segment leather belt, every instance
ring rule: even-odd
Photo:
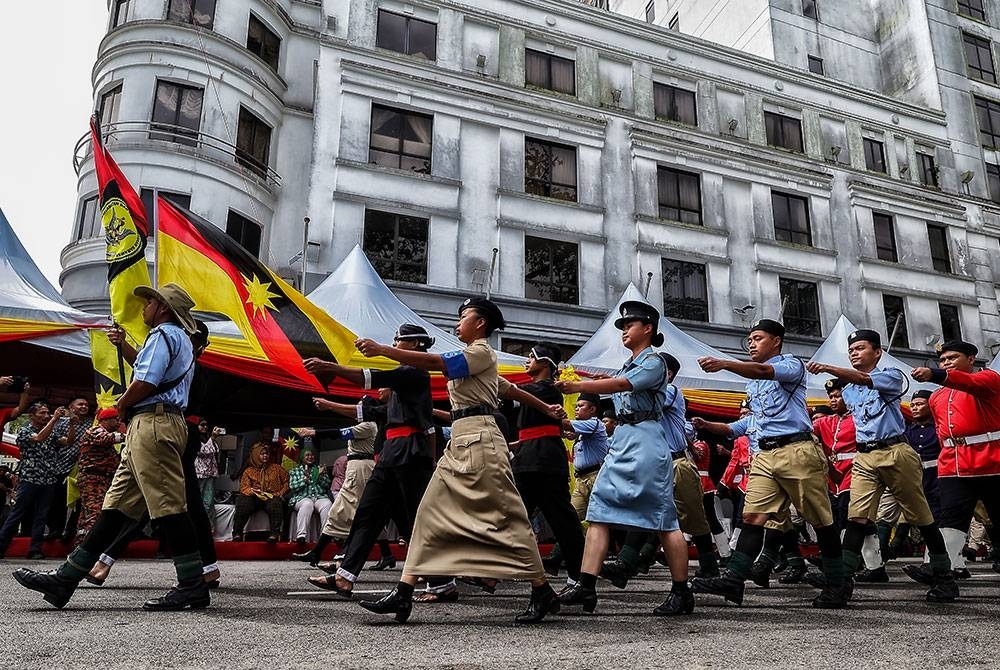
[[[938,465],[938,461],[939,460],[935,459],[930,461],[923,461],[922,464],[923,469],[927,469],[936,468]]]
[[[811,431],[801,431],[801,432],[765,438],[763,437],[758,440],[758,445],[761,451],[770,451],[787,445],[793,443],[813,439],[813,435]]]
[[[662,415],[661,412],[654,410],[619,414],[615,418],[617,423],[630,425],[634,425],[646,421],[659,421]]]
[[[521,441],[533,440],[545,437],[561,437],[561,427],[556,425],[544,425],[520,429],[518,435],[518,440]]]
[[[385,434],[386,440],[392,439],[409,437],[414,434],[422,432],[420,429],[410,426],[398,426],[400,427],[387,428]]]
[[[374,460],[374,455],[358,453],[352,454],[347,454],[347,461],[366,460]]]
[[[495,413],[496,409],[492,407],[484,405],[476,405],[469,407],[451,411],[451,418],[453,421],[465,418],[477,416],[491,416]]]
[[[981,434],[963,437],[946,438],[944,441],[944,446],[951,447],[980,444],[1000,440],[1000,431],[994,431]]]
[[[686,452],[682,451],[678,451],[676,452],[671,452],[672,461],[673,460],[675,461],[688,458]]]
[[[908,443],[904,434],[899,434],[882,439],[866,442],[858,442],[857,445],[858,452],[866,454],[876,450],[890,447],[900,443]]]
[[[601,464],[600,464],[580,469],[575,468],[575,477],[583,477],[597,472],[601,469]]]
[[[155,403],[131,408],[126,412],[127,422],[131,422],[134,417],[145,414],[171,414],[183,416],[183,412],[178,406],[168,403]]]

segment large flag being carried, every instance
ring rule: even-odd
[[[143,343],[149,331],[142,318],[144,299],[134,296],[132,291],[138,286],[151,284],[145,253],[148,232],[147,217],[141,199],[102,144],[99,130],[95,117],[91,122],[92,144],[99,191],[99,203],[107,247],[106,255],[111,309],[114,321],[125,330],[127,339],[137,348]],[[92,356],[95,372],[95,386],[99,407],[111,406],[130,381],[131,369],[123,359],[119,350],[109,342],[103,331],[92,330],[90,334]]]
[[[326,387],[305,370],[301,359],[314,356],[329,360],[348,361],[354,349],[354,335],[285,282],[223,231],[191,212],[161,198],[157,199],[158,227],[157,247],[158,279],[162,282],[175,282],[185,287],[194,300],[197,312],[223,314],[235,323],[253,352],[252,358],[224,356],[210,349],[200,360],[203,364],[263,382],[322,393]]]

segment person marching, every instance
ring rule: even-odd
[[[746,493],[752,456],[756,449],[756,427],[749,425],[736,429],[731,428],[725,424],[720,424],[726,428],[718,433],[722,437],[738,435],[733,441],[728,464],[719,481],[719,486],[725,489],[728,493],[732,503],[731,529],[729,546],[730,552],[735,548],[742,528],[743,507]],[[738,422],[748,424],[753,420],[749,407],[749,402],[744,398],[740,403]],[[697,431],[705,422],[700,417],[695,417],[692,422]],[[753,442],[753,451],[750,449]]]
[[[913,421],[906,429],[905,433],[907,440],[920,457],[923,470],[922,486],[933,515],[935,519],[940,519],[941,511],[938,478],[938,464],[941,448],[936,426],[929,402],[932,394],[930,390],[918,390],[911,396],[910,407]]]
[[[868,529],[875,521],[877,509],[883,492],[888,489],[900,505],[908,520],[920,528],[928,549],[933,570],[932,588],[927,592],[927,602],[951,602],[958,596],[958,588],[952,573],[944,539],[932,515],[922,488],[922,469],[919,457],[905,440],[900,400],[907,391],[906,376],[898,369],[877,367],[882,352],[880,335],[875,330],[861,329],[848,336],[848,354],[852,368],[843,368],[811,361],[806,368],[813,374],[830,374],[845,383],[842,393],[843,400],[854,416],[858,452],[853,464],[848,519],[843,541],[843,564],[850,575],[860,566],[862,548]]]
[[[142,608],[149,610],[173,610],[208,607],[211,596],[204,578],[195,528],[186,510],[184,473],[181,457],[188,443],[188,430],[183,416],[194,371],[195,357],[190,335],[198,330],[190,311],[195,303],[180,286],[169,282],[158,289],[142,286],[136,288],[133,294],[147,300],[143,312],[143,321],[152,328],[135,360],[133,380],[115,405],[129,420],[120,464],[104,501],[104,506],[91,531],[58,569],[44,573],[22,568],[13,575],[22,586],[43,593],[46,601],[58,608],[64,607],[105,548],[126,528],[148,510],[153,522],[173,551],[178,582],[165,596],[147,601]]]
[[[989,517],[995,520],[1000,519],[1000,373],[990,369],[975,371],[975,364],[978,348],[971,343],[955,340],[939,346],[939,368],[915,368],[910,374],[916,381],[933,383],[942,387],[932,393],[929,403],[940,441],[941,450],[938,459],[938,485],[941,509],[939,518],[951,565],[958,564],[965,538],[977,504],[981,500]],[[916,582],[933,584],[936,577],[936,566],[932,564],[905,566],[904,572]]]
[[[376,421],[385,425],[385,439],[378,459],[358,503],[343,550],[344,558],[333,576],[309,578],[313,585],[333,591],[342,598],[349,599],[366,561],[387,523],[393,519],[402,537],[412,541],[416,514],[434,470],[433,413],[430,376],[426,369],[406,363],[390,370],[354,368],[314,358],[305,360],[306,369],[323,381],[338,377],[366,390],[392,389],[384,403],[363,402],[355,406],[338,406],[321,398],[313,399],[317,409],[331,409],[344,414],[353,410],[362,422]],[[435,341],[420,325],[400,324],[386,357],[398,360],[397,356],[409,354],[424,356]],[[330,541],[325,531],[321,539],[323,546]],[[319,547],[314,560],[318,560],[323,547]]]
[[[530,517],[536,508],[542,513],[552,530],[567,570],[569,586],[578,580],[584,545],[584,536],[576,511],[571,502],[569,471],[566,448],[562,440],[562,421],[529,405],[521,405],[518,421],[518,443],[511,462],[515,483]],[[547,406],[563,404],[563,397],[553,382],[562,355],[556,344],[536,343],[530,350],[525,366],[527,373],[533,379],[530,383],[518,385],[519,389],[538,398]]]
[[[559,596],[564,605],[582,605],[585,612],[593,612],[597,605],[596,581],[607,553],[612,526],[657,533],[664,550],[671,573],[672,587],[667,599],[652,612],[656,615],[668,616],[693,613],[695,601],[687,583],[688,567],[687,545],[680,530],[674,498],[674,468],[669,445],[661,421],[668,385],[667,366],[652,348],[663,344],[663,335],[657,332],[660,315],[651,305],[638,301],[623,302],[614,327],[622,329],[622,342],[632,355],[614,376],[606,379],[556,383],[563,393],[611,393],[617,415],[617,425],[608,456],[600,470],[591,495],[587,517],[588,527],[584,557],[579,583]]]
[[[751,326],[748,338],[749,362],[706,357],[699,359],[701,369],[711,373],[727,370],[749,379],[747,393],[753,420],[745,424],[755,426],[759,452],[753,457],[744,507],[743,525],[736,547],[722,576],[710,579],[695,578],[692,583],[696,591],[720,595],[737,604],[742,604],[745,580],[750,577],[752,563],[763,547],[764,526],[769,519],[779,519],[788,513],[788,504],[793,504],[816,531],[828,584],[812,603],[817,608],[844,608],[851,592],[845,578],[839,533],[834,525],[827,489],[827,461],[814,435],[806,406],[806,368],[794,355],[781,353],[785,329],[779,322],[763,319]]]
[[[390,347],[364,338],[355,344],[366,357],[382,355],[414,368],[441,372],[447,377],[452,419],[452,437],[432,476],[418,510],[401,580],[389,594],[377,601],[362,601],[360,605],[371,612],[394,615],[398,622],[406,622],[412,610],[413,589],[420,576],[458,575],[486,580],[531,580],[531,599],[526,610],[514,618],[517,623],[534,623],[560,608],[555,592],[546,580],[528,514],[515,486],[506,442],[493,416],[502,396],[561,420],[565,413],[560,405],[548,405],[498,376],[496,354],[485,338],[506,326],[500,309],[490,300],[478,297],[466,299],[459,307],[456,335],[467,346],[464,350],[439,354]]]
[[[719,520],[716,505],[717,493],[717,485],[710,475],[711,453],[711,447],[705,441],[698,439],[696,433],[693,437],[690,433],[695,432],[692,424],[689,433],[689,450],[693,457],[704,493],[703,502],[706,518],[714,540],[721,563],[727,562],[731,553],[730,544],[730,534]]]

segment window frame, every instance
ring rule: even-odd
[[[698,126],[698,108],[696,92],[685,88],[653,81],[654,117],[659,120],[664,120],[694,127]],[[690,96],[691,106],[694,116],[690,120],[682,119],[681,108],[678,104],[678,94],[685,96]],[[664,103],[658,104],[662,99]]]
[[[824,59],[813,55],[807,55],[807,68],[811,73],[823,76],[825,76],[825,72]],[[813,67],[818,64],[818,70]]]
[[[153,110],[151,116],[149,139],[166,141],[196,147],[200,143],[201,125],[204,108],[204,87],[178,82],[168,79],[157,79],[154,91]],[[198,121],[197,127],[193,128],[179,124],[181,107],[181,96],[186,91],[198,91],[200,95]],[[172,86],[178,89],[178,104],[173,110],[174,117],[172,121],[156,120],[157,103],[161,86]],[[158,124],[163,124],[166,128],[158,129]]]
[[[279,70],[281,46],[283,39],[266,23],[252,12],[250,12],[248,20],[246,48],[269,66],[276,74]],[[261,34],[257,48],[251,47],[252,32],[256,22]],[[267,38],[271,38],[277,43],[268,48]],[[273,60],[270,58],[273,48]]]
[[[434,129],[434,115],[422,113],[410,110],[397,108],[373,102],[371,106],[369,136],[369,164],[375,164],[383,167],[421,174],[432,175],[433,163]],[[377,113],[392,113],[398,118],[397,124],[400,132],[395,136],[386,134],[378,136],[397,140],[397,146],[395,150],[375,146],[376,129],[375,118]],[[406,130],[410,119],[418,120],[429,123],[429,142],[425,144],[421,142],[413,142],[413,144],[427,147],[427,156],[405,150],[407,146]],[[423,162],[424,166],[419,169],[403,167],[408,161]],[[396,156],[395,165],[380,160],[380,156]]]
[[[810,19],[819,20],[819,12],[817,0],[801,0],[801,11],[803,16]]]
[[[661,258],[661,282],[663,297],[663,315],[670,319],[680,319],[705,323],[710,322],[710,298],[707,279],[707,264],[693,262],[677,259]],[[683,279],[694,275],[700,275],[700,288],[703,298],[689,296]],[[677,269],[676,280],[670,281],[670,286],[678,286],[680,295],[668,295],[668,275],[673,279],[674,273],[667,265],[674,265]]]
[[[95,193],[91,196],[83,198],[79,201],[79,209],[77,215],[77,224],[74,233],[74,241],[80,241],[94,239],[98,238],[103,228],[101,212],[99,205],[99,195]],[[87,206],[92,203],[93,209],[90,216],[91,221],[87,222]],[[90,233],[85,236],[86,228],[89,223]]]
[[[577,75],[575,59],[568,58],[529,47],[525,47],[525,86],[537,89],[551,91],[562,94],[576,97],[577,86],[576,77]],[[553,64],[558,62],[571,65],[573,73],[572,81],[573,85],[571,90],[558,89],[553,87]],[[528,60],[529,56],[546,60],[546,64],[545,71],[547,82],[528,81]]]
[[[866,168],[869,171],[883,174],[887,174],[887,167],[884,142],[873,138],[863,137],[863,144]],[[876,148],[878,153],[875,153]]]
[[[987,185],[989,193],[989,199],[995,203],[1000,204],[1000,165],[987,162],[985,164],[986,171]]]
[[[938,172],[934,156],[925,152],[917,151],[916,154],[918,169],[918,176],[921,184],[928,187],[939,188],[938,179]]]
[[[984,22],[988,22],[986,15],[985,6],[982,0],[957,0],[957,13],[962,16]],[[972,7],[973,2],[977,3],[978,7]]]
[[[362,248],[372,265],[383,280],[411,284],[426,285],[428,280],[430,229],[430,218],[395,212],[366,208],[364,216],[362,232]],[[387,221],[375,221],[376,217],[388,217],[392,225],[391,257],[377,256],[373,255],[369,240],[375,233],[369,231],[371,225],[384,225]],[[421,239],[403,236],[400,227],[404,225],[414,224],[419,227],[423,234]],[[423,249],[422,259],[417,262],[412,261],[413,256],[407,250],[407,246],[411,241],[422,245]],[[406,269],[417,274],[412,277],[402,274]],[[389,273],[383,268],[388,263]]]
[[[952,263],[950,253],[950,245],[948,241],[948,227],[932,223],[927,223],[927,228],[928,242],[930,250],[930,257],[932,261],[932,266],[935,271],[947,274],[952,274]],[[941,235],[938,240],[934,240],[937,235]],[[935,243],[940,242],[940,247],[936,249],[939,245]]]
[[[523,245],[524,253],[524,294],[526,299],[562,304],[580,305],[580,245],[575,242],[535,236],[525,233]],[[548,248],[548,274],[547,279],[531,279],[529,269],[529,244],[537,244]],[[557,260],[564,260],[569,257],[566,248],[561,251],[556,247],[573,247],[575,255],[574,280],[573,285],[557,283],[555,265]],[[552,293],[559,290],[568,290],[572,292],[571,300],[560,299]],[[546,295],[546,287],[548,287],[548,295]],[[529,285],[533,289],[529,292]]]
[[[820,305],[819,283],[790,277],[779,277],[779,295],[785,308],[782,314],[782,321],[788,333],[808,337],[822,337],[822,315]],[[803,314],[801,297],[802,291],[811,291],[814,302],[810,307],[814,310],[814,314]],[[794,305],[796,310],[791,313],[788,309]],[[809,328],[801,328],[805,324],[810,324]],[[796,299],[792,301],[792,293]]]
[[[980,133],[980,141],[983,147],[993,149],[1000,147],[1000,103],[991,99],[973,95],[977,121]],[[989,128],[984,128],[983,123],[983,113],[985,113]],[[996,122],[994,125],[994,114],[996,117]],[[989,137],[988,144],[986,138]]]
[[[131,0],[115,0],[110,11],[110,19],[111,21],[110,30],[114,30],[128,22],[128,15],[131,8]]]
[[[228,209],[225,232],[227,236],[236,241],[242,248],[255,257],[259,259],[261,254],[263,239],[263,225],[256,222],[239,212],[233,209]],[[256,239],[256,251],[246,245],[247,240],[246,231],[249,229],[255,230],[257,234]],[[241,224],[241,235],[238,237],[232,234],[230,227],[235,223]]]
[[[217,6],[217,0],[190,0],[190,6],[191,12],[189,17],[185,18],[174,16],[170,16],[174,10],[174,0],[168,0],[167,4],[166,15],[167,20],[175,21],[198,28],[209,30],[214,30],[214,22]],[[210,19],[207,24],[199,24],[195,22],[196,10],[201,6],[203,10],[205,5],[210,5],[210,10],[208,13]]]
[[[671,166],[663,165],[657,165],[657,206],[658,218],[690,225],[704,226],[702,195],[701,190],[701,174],[677,169]],[[698,208],[694,210],[683,206],[681,191],[682,180],[693,180],[697,194]],[[674,187],[675,203],[666,202],[664,196],[669,194],[664,194],[662,175],[674,175]],[[676,210],[676,216],[670,216],[664,215],[663,209],[671,209]],[[685,214],[694,215],[695,221],[685,220]]]
[[[123,82],[120,82],[108,88],[100,94],[99,98],[98,111],[99,125],[102,129],[111,128],[119,121],[119,114],[121,101],[121,97],[123,92]],[[112,112],[113,118],[105,119],[108,99],[113,97]]]
[[[524,188],[524,192],[532,195],[571,202],[578,202],[579,190],[578,155],[578,147],[549,141],[525,135]],[[574,184],[553,181],[553,175],[553,156],[552,151],[556,149],[571,152],[573,156],[573,164]],[[547,177],[529,176],[529,156],[531,152],[529,146],[533,144],[539,146],[542,153],[548,155],[547,166]],[[564,197],[558,194],[554,187],[561,189],[571,190],[571,197]],[[536,185],[542,188],[533,190],[531,185]]]
[[[883,315],[886,325],[886,334],[887,340],[885,348],[891,348],[896,343],[905,348],[910,350],[910,345],[907,324],[908,318],[906,312],[906,302],[905,297],[889,293],[882,292],[882,297]],[[895,340],[892,339],[893,331],[896,322],[896,318],[901,315],[902,317],[899,330],[897,332]],[[887,300],[898,301],[898,310],[894,309],[890,310]],[[892,317],[890,320],[890,312],[892,312]]]
[[[800,153],[804,153],[804,137],[802,131],[801,119],[770,111],[764,110],[766,141],[769,147],[783,149]],[[794,128],[798,140],[797,147],[788,145],[789,136],[787,137],[789,127]],[[773,127],[775,133],[770,132]]]
[[[939,315],[941,323],[941,333],[943,342],[962,339],[961,313],[958,305],[947,303],[939,303]],[[953,328],[946,327],[947,321],[953,321]],[[953,310],[953,314],[946,317],[945,310]]]
[[[771,196],[773,225],[775,240],[799,245],[813,247],[813,242],[811,228],[810,202],[808,198],[771,189]],[[792,216],[792,201],[800,201],[804,204],[805,224],[806,232],[788,227],[779,227],[775,197],[786,199],[785,212],[787,221],[791,222]],[[788,235],[788,239],[779,236],[779,229]],[[799,241],[795,238],[804,235],[806,242]]]
[[[438,23],[433,21],[388,10],[380,7],[377,12],[376,31],[376,47],[408,56],[421,58],[436,63],[438,34]],[[397,49],[393,46],[387,46],[385,42],[380,42],[381,33],[378,28],[382,23],[382,17],[386,15],[390,15],[399,19],[403,19],[402,50]],[[412,34],[412,26],[414,22],[433,27],[434,38],[431,42],[434,51],[429,55],[419,51],[413,51],[411,42]]]
[[[893,216],[879,212],[873,212],[873,231],[876,248],[876,258],[886,262],[898,263],[898,250],[895,233],[895,221]],[[888,232],[888,238],[889,246],[882,245],[880,242],[879,228],[880,224],[885,225]]]
[[[962,32],[963,53],[966,61],[968,78],[994,85],[998,83],[991,41],[970,33]],[[988,70],[983,64],[984,49],[988,57]],[[970,47],[974,50],[976,63],[970,56]]]
[[[273,127],[244,105],[239,105],[237,129],[237,145],[234,151],[234,156],[237,163],[250,170],[265,180],[270,169],[270,150],[273,139]],[[249,119],[253,124],[253,132],[251,142],[251,152],[241,146],[242,131],[244,127],[244,118]],[[266,130],[265,156],[260,157],[252,153],[253,149],[257,144],[258,136],[261,129]]]

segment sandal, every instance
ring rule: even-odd
[[[457,581],[477,587],[489,594],[494,594],[499,581],[495,579],[488,579],[477,577],[458,577]]]
[[[324,577],[316,576],[308,578],[309,583],[321,589],[334,592],[340,597],[344,599],[351,599],[352,595],[351,589],[347,589],[337,586],[337,577],[323,576]]]
[[[416,603],[421,603],[432,604],[457,602],[459,595],[457,589],[452,589],[441,593],[437,593],[429,591],[425,591],[417,595],[413,596],[412,601]]]
[[[314,566],[326,573],[332,575],[336,573],[340,566],[340,563],[337,561],[330,561],[332,562],[320,563]]]

